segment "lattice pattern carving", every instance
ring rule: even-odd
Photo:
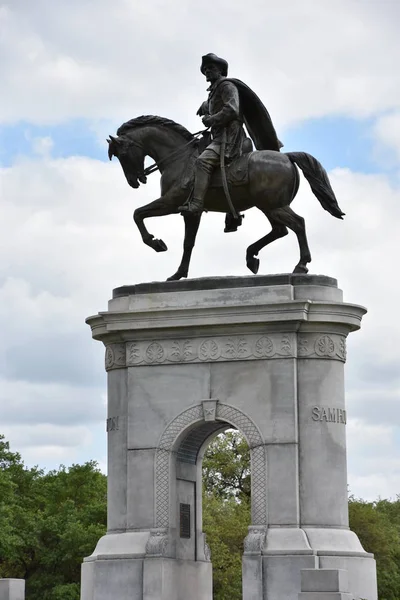
[[[267,496],[266,498],[267,482],[266,451],[264,444],[251,449],[251,501],[252,523],[254,525],[267,525]]]
[[[222,404],[218,403],[217,408],[217,419],[231,423],[241,431],[246,438],[250,448],[257,446],[262,445],[262,438],[258,429],[252,420],[245,414],[234,407],[226,404]]]
[[[260,432],[252,420],[241,411],[229,405],[217,403],[217,420],[228,422],[241,431],[246,438],[251,451],[252,505],[252,525],[267,526],[267,499],[266,495],[267,485],[266,452]],[[155,478],[156,492],[156,528],[168,528],[170,517],[170,489],[171,467],[171,455],[176,439],[191,425],[204,419],[203,405],[199,404],[188,409],[176,417],[166,428],[161,438],[156,454]]]
[[[170,488],[171,464],[171,451],[177,437],[191,424],[203,419],[203,408],[201,404],[188,409],[176,417],[166,428],[161,438],[156,454],[156,465],[155,469],[156,483],[156,528],[169,527],[170,500],[169,496]]]

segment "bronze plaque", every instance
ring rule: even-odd
[[[190,539],[191,535],[190,518],[190,504],[186,504],[180,503],[180,538]]]

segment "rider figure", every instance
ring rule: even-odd
[[[261,101],[248,86],[238,79],[227,78],[228,70],[228,62],[212,53],[202,57],[200,70],[210,84],[208,100],[202,103],[197,113],[202,119],[204,125],[211,128],[212,141],[197,159],[195,170],[195,179],[193,195],[189,202],[180,208],[182,214],[200,215],[203,210],[205,197],[213,171],[221,162],[221,147],[224,137],[225,145],[225,160],[229,162],[241,155],[243,142],[246,138],[243,122],[257,150],[272,150],[279,151],[282,145],[279,141],[267,110]],[[241,222],[241,216],[232,223],[233,216],[228,213],[225,231],[235,231]]]
[[[243,119],[241,111],[239,93],[237,86],[226,78],[228,70],[228,65],[227,61],[211,53],[202,57],[201,71],[211,85],[208,89],[209,93],[208,100],[202,103],[196,114],[202,117],[203,124],[207,127],[211,127],[212,141],[196,160],[195,179],[193,197],[188,204],[181,208],[183,213],[200,214],[204,206],[204,200],[209,184],[213,170],[220,165],[220,156],[222,140],[224,129],[226,135],[225,158],[227,162],[241,155],[242,142],[246,138],[243,126]]]

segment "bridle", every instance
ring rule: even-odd
[[[199,140],[199,136],[203,135],[207,132],[209,128],[205,129],[200,131],[193,134],[193,138],[188,142],[184,145],[180,146],[168,156],[162,159],[146,168],[143,172],[139,174],[139,181],[141,177],[145,178],[149,175],[161,168],[166,166],[178,158],[185,150],[187,148]],[[142,144],[133,140],[129,139],[129,144],[136,146],[142,150],[144,149]],[[110,135],[111,140],[116,139],[111,136]]]

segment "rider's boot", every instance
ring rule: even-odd
[[[225,233],[232,232],[236,232],[239,226],[241,226],[244,215],[240,214],[239,214],[235,218],[231,213],[227,213],[225,219],[225,226],[224,231]]]
[[[204,165],[199,165],[196,169],[193,196],[189,200],[187,204],[180,206],[178,210],[184,215],[188,215],[192,214],[197,216],[201,214],[204,208],[204,200],[209,184],[211,177],[213,166],[210,164],[210,169],[204,168]]]

